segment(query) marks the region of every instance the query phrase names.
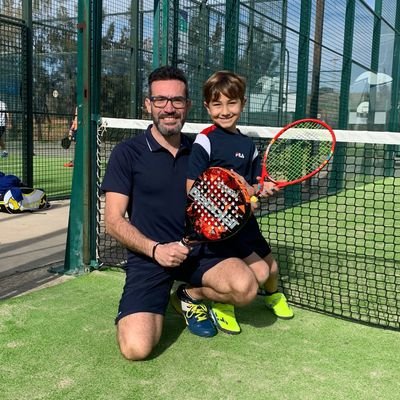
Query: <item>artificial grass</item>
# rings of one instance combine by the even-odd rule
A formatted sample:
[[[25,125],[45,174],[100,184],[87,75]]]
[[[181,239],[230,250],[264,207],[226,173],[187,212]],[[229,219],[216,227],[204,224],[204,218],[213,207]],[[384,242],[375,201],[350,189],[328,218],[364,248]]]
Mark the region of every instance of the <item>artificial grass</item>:
[[[400,193],[400,178],[387,178],[340,191],[335,195],[319,198],[263,216],[260,220],[261,228],[268,239],[279,263],[281,276],[286,293],[293,302],[341,316],[392,328],[399,328],[399,315],[396,285],[400,277],[400,271],[397,267],[400,262],[400,254],[396,250],[400,244],[400,209],[395,199]]]
[[[69,161],[74,157],[73,151],[67,151],[58,148],[54,148],[55,143],[45,143],[38,151],[36,156],[33,159],[33,187],[45,189],[46,194],[50,197],[62,197],[69,196],[71,192],[72,178],[73,168],[65,168],[63,164]],[[19,153],[15,151],[10,151],[8,157],[1,159],[0,166],[0,171],[6,174],[11,174],[23,178],[24,163]]]
[[[241,399],[317,400],[344,399],[397,399],[399,386],[397,375],[400,356],[396,350],[399,337],[398,332],[374,328],[295,308],[295,319],[288,321],[276,320],[264,306],[261,298],[236,313],[244,331],[239,335],[231,336],[220,333],[212,339],[199,338],[189,333],[181,317],[172,311],[168,311],[161,343],[148,361],[130,362],[122,358],[116,345],[114,319],[124,277],[121,272],[107,271],[93,273],[75,278],[64,283],[0,303],[0,377],[3,400],[20,399],[111,399],[165,400],[188,399]]]

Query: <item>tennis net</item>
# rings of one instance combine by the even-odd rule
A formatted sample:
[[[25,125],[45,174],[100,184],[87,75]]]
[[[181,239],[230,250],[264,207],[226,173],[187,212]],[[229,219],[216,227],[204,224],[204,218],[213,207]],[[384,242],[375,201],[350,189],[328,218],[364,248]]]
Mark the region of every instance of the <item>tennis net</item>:
[[[345,131],[335,130],[337,145],[333,160],[326,169],[310,180],[281,190],[277,195],[264,200],[257,214],[262,232],[269,242],[280,267],[280,285],[291,303],[307,308],[374,325],[396,329],[400,327],[400,205],[400,133],[361,131]],[[108,158],[114,145],[126,138],[142,132],[150,124],[149,120],[129,120],[102,118],[98,125],[98,184],[100,184]],[[103,220],[104,198],[99,193],[97,249],[100,264],[111,266],[123,266],[126,259],[125,250],[105,233]],[[280,129],[275,127],[240,126],[240,130],[254,140],[260,152],[264,151],[269,141]],[[186,123],[183,130],[186,134],[195,135],[210,124]]]

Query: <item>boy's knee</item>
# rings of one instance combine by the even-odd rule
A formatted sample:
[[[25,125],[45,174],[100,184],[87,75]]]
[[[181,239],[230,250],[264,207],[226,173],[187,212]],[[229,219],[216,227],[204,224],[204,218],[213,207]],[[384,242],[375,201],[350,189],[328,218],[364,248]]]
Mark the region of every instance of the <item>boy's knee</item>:
[[[264,262],[264,268],[254,271],[258,284],[261,285],[263,284],[269,279],[270,275],[270,271],[267,265]]]
[[[232,294],[234,298],[234,303],[238,306],[244,306],[252,302],[256,298],[259,286],[257,281],[253,276],[252,279],[250,278],[246,281],[239,281],[235,282],[235,286],[232,290]]]
[[[270,276],[274,276],[278,274],[279,270],[278,263],[276,259],[270,254],[264,258],[265,263],[268,265],[269,271]]]

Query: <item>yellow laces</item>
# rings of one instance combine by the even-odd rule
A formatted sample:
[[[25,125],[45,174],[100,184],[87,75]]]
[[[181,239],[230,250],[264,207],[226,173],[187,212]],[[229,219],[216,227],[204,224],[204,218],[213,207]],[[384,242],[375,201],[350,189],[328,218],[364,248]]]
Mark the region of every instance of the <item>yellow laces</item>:
[[[186,312],[186,317],[190,319],[193,315],[195,317],[198,322],[203,321],[208,319],[208,313],[207,308],[204,304],[200,304],[190,303]]]

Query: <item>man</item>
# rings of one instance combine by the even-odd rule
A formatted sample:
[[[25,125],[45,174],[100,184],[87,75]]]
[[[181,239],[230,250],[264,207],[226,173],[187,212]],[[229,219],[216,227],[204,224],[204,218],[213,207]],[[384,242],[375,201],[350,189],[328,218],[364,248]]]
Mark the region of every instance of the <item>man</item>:
[[[153,121],[144,134],[137,136],[117,145],[112,152],[102,186],[106,194],[105,217],[106,231],[128,249],[128,260],[126,268],[126,279],[117,317],[117,338],[122,355],[129,360],[142,360],[148,356],[160,340],[164,318],[174,280],[188,282],[190,286],[181,285],[172,298],[175,307],[182,312],[189,329],[194,334],[205,337],[214,336],[217,332],[209,317],[207,307],[200,301],[206,299],[230,303],[240,306],[248,304],[256,297],[258,285],[254,275],[242,260],[229,257],[230,250],[221,246],[197,245],[192,250],[180,244],[184,231],[186,196],[186,177],[187,163],[192,143],[181,133],[190,105],[187,81],[181,70],[167,66],[154,70],[149,77],[149,95],[144,103]],[[129,221],[124,218],[128,211]]]
[[[5,102],[1,101],[0,102],[0,151],[1,149],[0,157],[4,158],[8,156],[8,152],[6,151],[6,147],[5,143],[4,136],[6,132],[7,126],[11,127],[11,122],[9,114]]]

